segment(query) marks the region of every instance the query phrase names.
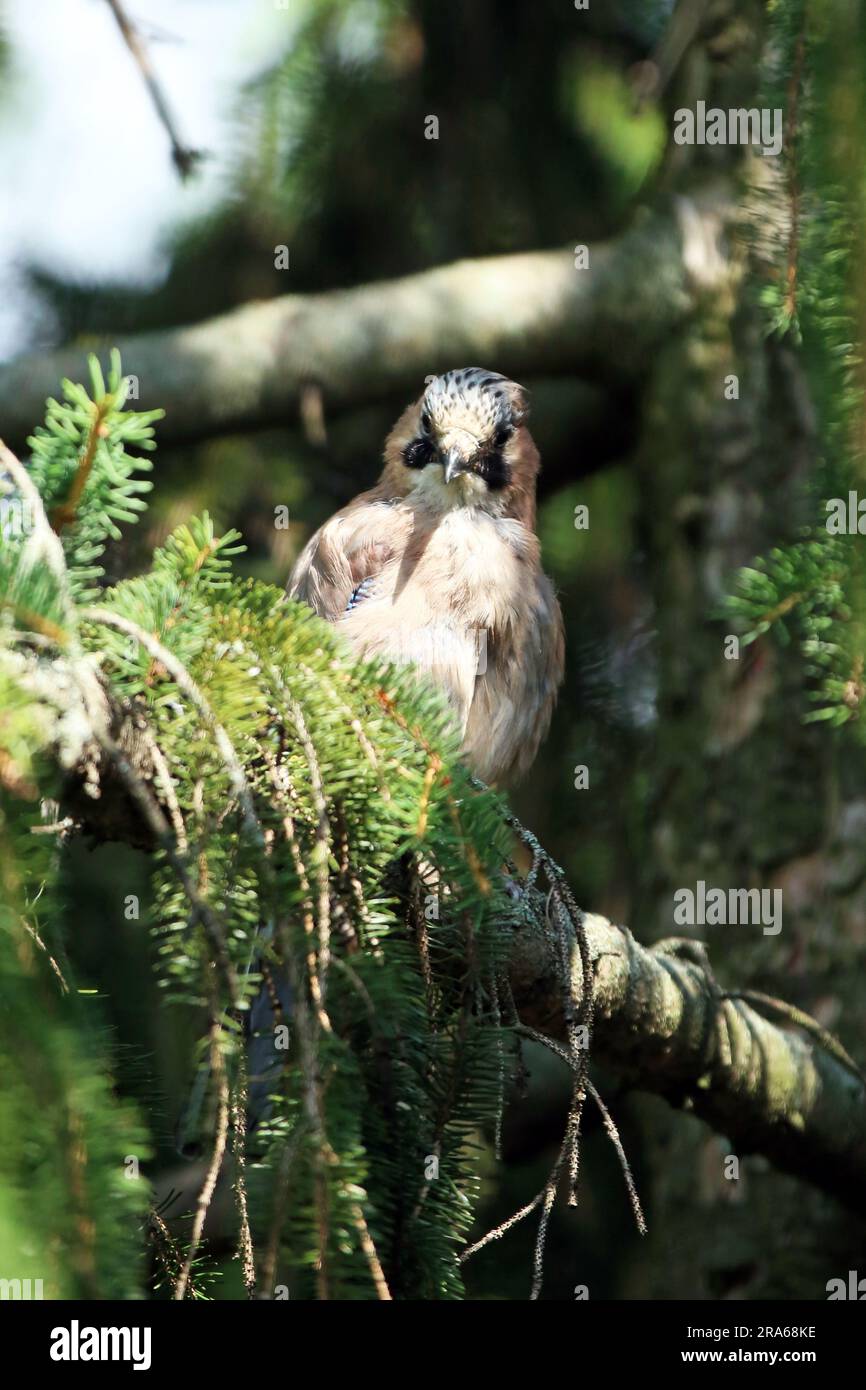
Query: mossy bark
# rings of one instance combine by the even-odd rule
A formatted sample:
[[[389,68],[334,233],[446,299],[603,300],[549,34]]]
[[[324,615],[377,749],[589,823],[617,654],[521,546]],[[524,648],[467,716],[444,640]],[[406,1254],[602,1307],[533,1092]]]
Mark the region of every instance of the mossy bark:
[[[802,721],[808,705],[799,655],[763,640],[737,652],[719,606],[736,568],[785,540],[811,516],[803,485],[815,456],[805,386],[790,346],[766,340],[747,248],[752,240],[743,194],[750,173],[732,162],[719,187],[727,187],[729,236],[720,242],[702,302],[687,331],[670,340],[654,362],[646,394],[640,468],[644,536],[654,589],[659,658],[658,736],[646,770],[653,789],[630,913],[652,938],[676,932],[707,940],[722,986],[736,981],[790,1000],[836,1026],[855,1056],[864,1054],[855,986],[843,964],[851,955],[844,898],[829,890],[852,855],[849,807],[839,800],[831,738]],[[768,1179],[763,1162],[746,1157],[694,1121],[682,1122],[642,1102],[652,1175],[650,1242],[642,1292],[653,1297],[824,1298],[826,1281],[862,1258],[862,1232],[841,1210],[795,1181]],[[702,880],[710,887],[782,889],[782,929],[777,935],[758,924],[685,927],[675,919],[675,893]],[[752,75],[751,105],[755,104],[760,30],[741,54]],[[730,74],[720,72],[714,102],[726,108]],[[698,164],[693,175],[703,185],[707,171]]]

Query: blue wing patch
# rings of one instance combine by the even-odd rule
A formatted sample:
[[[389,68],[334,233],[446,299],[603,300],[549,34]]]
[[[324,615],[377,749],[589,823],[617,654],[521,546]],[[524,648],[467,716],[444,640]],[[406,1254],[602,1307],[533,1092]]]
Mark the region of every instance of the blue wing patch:
[[[369,596],[372,590],[373,580],[373,576],[368,576],[357,585],[353,591],[347,603],[345,611],[346,615],[350,612],[360,603]]]

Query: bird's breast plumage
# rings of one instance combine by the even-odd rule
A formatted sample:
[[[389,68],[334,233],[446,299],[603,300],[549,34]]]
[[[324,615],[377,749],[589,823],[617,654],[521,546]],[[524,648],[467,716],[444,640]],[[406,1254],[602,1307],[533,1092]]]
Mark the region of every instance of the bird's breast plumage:
[[[516,522],[476,515],[462,508],[435,518],[421,515],[405,504],[394,504],[391,533],[398,542],[377,573],[363,605],[356,604],[350,618],[359,628],[375,610],[376,620],[382,622],[385,608],[390,614],[390,622],[440,621],[499,627],[513,623],[519,609],[527,564],[537,552],[535,538]]]
[[[412,664],[428,676],[448,695],[462,735],[465,754],[478,775],[488,781],[504,780],[528,768],[549,722],[562,669],[563,645],[560,610],[551,586],[539,568],[537,537],[517,520],[459,507],[439,515],[417,507],[406,499],[360,501],[328,522],[299,561],[291,589],[336,624],[355,649],[367,655]],[[329,588],[343,586],[336,601]]]

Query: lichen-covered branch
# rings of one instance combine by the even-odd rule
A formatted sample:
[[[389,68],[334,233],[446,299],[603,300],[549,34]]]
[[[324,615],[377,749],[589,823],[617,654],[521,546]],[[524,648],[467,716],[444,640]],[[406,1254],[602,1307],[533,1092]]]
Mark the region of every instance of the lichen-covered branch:
[[[837,1046],[800,1027],[779,1026],[742,999],[720,990],[707,966],[677,943],[661,942],[652,951],[640,945],[629,930],[596,915],[586,915],[585,928],[593,962],[595,1019],[593,1055],[611,1065],[626,1084],[661,1095],[675,1105],[688,1108],[729,1140],[736,1154],[762,1153],[779,1169],[803,1178],[858,1211],[866,1213],[866,1082]],[[564,1036],[565,1020],[553,946],[543,932],[518,932],[511,964],[511,984],[521,1019],[550,1036]],[[573,981],[577,1000],[582,993],[580,954],[573,951]]]
[[[627,1086],[661,1095],[674,1105],[688,1109],[729,1140],[736,1154],[762,1153],[779,1169],[805,1179],[856,1210],[866,1212],[866,1081],[836,1043],[798,1023],[794,1009],[782,1024],[764,1016],[765,1009],[720,988],[695,944],[666,941],[648,950],[628,930],[592,913],[585,917],[585,934],[594,971],[592,1057],[609,1065]],[[565,1038],[567,1022],[558,949],[545,921],[543,898],[530,890],[526,898],[527,925],[515,931],[510,969],[511,988],[521,1021],[553,1038]],[[131,806],[109,767],[99,798],[76,793],[76,775],[70,780],[70,803],[82,829],[102,840],[129,836]],[[123,729],[119,734],[157,800],[162,796],[147,741]],[[575,941],[572,957],[573,1011],[578,1009],[583,995],[580,952]],[[141,846],[148,838],[145,830],[131,837]],[[95,779],[91,749],[88,775],[92,786]]]
[[[487,362],[517,378],[532,373],[605,375],[607,381],[642,375],[657,344],[681,325],[714,268],[714,241],[727,212],[714,194],[639,215],[618,239],[584,248],[585,258],[572,247],[458,262],[394,280],[313,295],[288,294],[266,302],[251,303],[203,323],[126,337],[118,342],[126,372],[138,379],[141,406],[157,402],[166,412],[159,434],[163,445],[300,419],[305,391],[315,386],[331,410],[418,388],[426,376],[464,362]],[[73,346],[26,356],[0,366],[0,417],[6,437],[14,444],[23,442],[61,378],[80,376],[84,353]]]

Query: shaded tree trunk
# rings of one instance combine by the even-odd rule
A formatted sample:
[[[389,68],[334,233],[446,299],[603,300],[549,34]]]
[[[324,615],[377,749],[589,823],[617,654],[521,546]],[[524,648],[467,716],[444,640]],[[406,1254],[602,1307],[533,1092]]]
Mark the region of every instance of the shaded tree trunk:
[[[810,520],[802,484],[815,457],[806,388],[790,348],[764,338],[749,252],[758,230],[749,226],[735,152],[728,152],[728,167],[720,169],[719,199],[729,226],[726,242],[694,254],[704,271],[704,300],[687,331],[669,342],[656,359],[647,389],[640,471],[648,567],[654,579],[660,679],[658,737],[649,768],[654,794],[631,914],[659,936],[677,933],[706,939],[723,984],[743,980],[765,993],[784,997],[835,1024],[855,1055],[863,1046],[855,991],[844,966],[849,950],[842,905],[829,889],[852,850],[830,848],[857,811],[840,805],[826,738],[801,722],[806,708],[802,660],[762,641],[734,656],[724,648],[731,626],[717,615],[733,572]],[[823,1298],[826,1281],[856,1263],[863,1236],[830,1202],[792,1180],[768,1182],[762,1160],[738,1157],[735,1143],[711,1135],[697,1121],[680,1122],[651,1104],[643,1104],[652,1180],[648,1293],[654,1297]],[[706,105],[757,105],[760,7],[741,6],[739,38],[697,45],[681,75],[676,101],[687,105],[691,71],[714,72]],[[765,934],[759,924],[685,928],[674,919],[674,892],[702,881],[709,887],[783,890],[780,934]],[[701,187],[709,173],[699,159],[688,174]],[[713,68],[713,52],[724,52],[728,61]],[[780,1231],[791,1251],[779,1252]]]

